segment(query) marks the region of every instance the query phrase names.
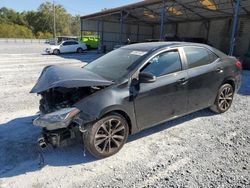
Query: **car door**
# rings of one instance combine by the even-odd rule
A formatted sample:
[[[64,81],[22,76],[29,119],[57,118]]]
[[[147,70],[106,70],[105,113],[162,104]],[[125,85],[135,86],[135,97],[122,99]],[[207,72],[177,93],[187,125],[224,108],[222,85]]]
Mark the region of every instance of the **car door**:
[[[72,41],[71,52],[76,52],[78,47],[80,47],[79,43],[75,41]]]
[[[171,50],[162,52],[157,55],[153,56],[141,70],[142,71],[151,73],[157,77],[155,82],[151,83],[140,83],[138,93],[134,100],[134,104],[137,122],[140,129],[144,129],[160,123],[165,121],[176,116],[178,116],[187,112],[187,86],[186,88],[187,73],[183,66],[181,61],[181,57],[178,49]]]
[[[62,43],[60,47],[60,52],[63,53],[67,53],[71,51],[70,48],[71,48],[70,44],[71,46],[71,42],[70,41],[66,41]]]
[[[192,46],[187,46],[182,48],[183,49],[187,65],[189,66],[187,71],[189,79],[188,82],[188,108],[190,112],[205,108],[209,106],[214,103],[215,97],[217,93],[220,83],[222,83],[223,76],[222,75],[223,70],[220,69],[220,65],[218,62],[219,58],[213,52],[208,49],[202,47]]]

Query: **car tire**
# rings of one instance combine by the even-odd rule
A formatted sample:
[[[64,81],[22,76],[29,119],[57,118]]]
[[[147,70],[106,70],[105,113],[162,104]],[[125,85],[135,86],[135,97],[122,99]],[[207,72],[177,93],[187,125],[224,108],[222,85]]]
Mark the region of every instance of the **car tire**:
[[[86,45],[88,51],[89,49],[90,51],[91,47],[90,45]]]
[[[54,56],[55,55],[59,55],[60,54],[60,50],[56,49],[54,50],[53,51]]]
[[[77,48],[77,53],[83,53],[84,50],[81,48]]]
[[[232,85],[228,84],[225,84],[221,86],[218,92],[216,99],[214,103],[210,108],[210,110],[216,113],[223,113],[227,111],[230,108],[233,101],[234,93],[234,89]]]
[[[124,117],[119,114],[115,113],[108,115],[104,117],[92,124],[87,125],[86,130],[86,131],[83,136],[83,140],[84,144],[87,149],[94,157],[99,158],[105,158],[113,155],[119,151],[123,146],[127,140],[129,132],[129,129],[128,124]]]

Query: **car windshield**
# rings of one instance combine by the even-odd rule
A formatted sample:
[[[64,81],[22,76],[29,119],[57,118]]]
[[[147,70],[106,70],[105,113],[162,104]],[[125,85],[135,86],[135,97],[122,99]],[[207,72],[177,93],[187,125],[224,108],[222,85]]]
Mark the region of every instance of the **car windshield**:
[[[120,48],[120,49],[115,50],[101,57],[87,65],[84,68],[103,77],[103,78],[114,81],[121,78],[126,75],[129,71],[129,68],[134,62],[147,53],[148,52],[142,51],[140,51],[129,49]]]
[[[60,45],[66,41],[62,41],[58,43],[56,44],[59,45]]]

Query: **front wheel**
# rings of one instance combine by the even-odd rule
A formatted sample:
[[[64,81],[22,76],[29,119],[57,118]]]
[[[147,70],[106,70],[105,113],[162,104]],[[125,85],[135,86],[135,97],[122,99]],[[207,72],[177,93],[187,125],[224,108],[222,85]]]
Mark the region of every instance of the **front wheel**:
[[[61,52],[57,49],[53,50],[53,52],[54,55],[59,55],[60,53]]]
[[[116,153],[122,148],[126,141],[128,136],[129,130],[127,122],[124,118],[124,117],[119,114],[111,114],[104,117],[96,122],[92,125],[87,125],[87,130],[83,137],[85,146],[92,155],[98,158],[103,158],[108,157],[115,154]]]
[[[231,106],[233,100],[234,94],[234,90],[231,84],[225,84],[221,86],[219,90],[214,104],[209,108],[213,111],[217,113],[223,113],[227,111]]]

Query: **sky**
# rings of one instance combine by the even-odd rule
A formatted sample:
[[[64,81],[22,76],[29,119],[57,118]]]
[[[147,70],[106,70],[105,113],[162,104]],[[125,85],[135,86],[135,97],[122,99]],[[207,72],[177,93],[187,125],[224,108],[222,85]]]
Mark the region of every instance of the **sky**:
[[[120,6],[137,2],[142,1],[140,0],[55,0],[56,5],[57,4],[61,4],[67,11],[73,15],[78,14],[82,16],[82,15],[86,15],[91,13],[98,12],[102,9],[105,8],[114,8]],[[5,7],[13,9],[19,12],[31,10],[36,10],[39,6],[42,3],[47,1],[45,0],[0,0],[0,8]],[[46,0],[51,2],[53,1],[51,0]]]

